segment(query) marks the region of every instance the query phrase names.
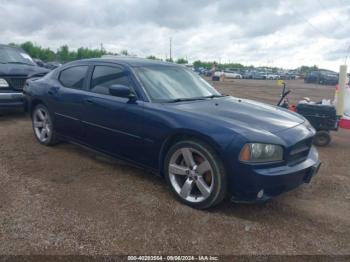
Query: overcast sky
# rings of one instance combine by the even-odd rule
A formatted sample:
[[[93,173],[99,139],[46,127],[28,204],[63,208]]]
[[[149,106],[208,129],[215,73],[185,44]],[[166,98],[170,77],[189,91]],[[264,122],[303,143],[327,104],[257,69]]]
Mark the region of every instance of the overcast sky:
[[[32,41],[44,47],[49,47],[54,50],[66,43],[72,48],[84,47],[99,48],[101,42],[108,51],[117,52],[124,49],[139,56],[155,55],[164,58],[169,54],[169,37],[173,38],[173,58],[186,57],[191,61],[199,59],[226,62],[238,62],[248,65],[252,64],[256,66],[264,65],[294,68],[303,65],[317,65],[324,68],[338,70],[339,64],[343,63],[350,44],[350,0],[180,0],[35,0],[0,0],[2,14],[0,21],[1,43]]]

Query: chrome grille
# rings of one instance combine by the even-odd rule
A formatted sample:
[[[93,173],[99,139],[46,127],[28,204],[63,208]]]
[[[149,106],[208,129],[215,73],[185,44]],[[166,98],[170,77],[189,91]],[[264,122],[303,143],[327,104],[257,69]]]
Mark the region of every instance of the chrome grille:
[[[23,90],[25,83],[27,79],[28,78],[22,77],[8,77],[10,78],[6,78],[7,82],[9,83],[10,87],[16,90]]]
[[[312,145],[312,138],[308,138],[310,139],[303,140],[294,145],[290,151],[288,157],[288,165],[295,165],[302,162],[306,160],[309,153],[310,149]]]

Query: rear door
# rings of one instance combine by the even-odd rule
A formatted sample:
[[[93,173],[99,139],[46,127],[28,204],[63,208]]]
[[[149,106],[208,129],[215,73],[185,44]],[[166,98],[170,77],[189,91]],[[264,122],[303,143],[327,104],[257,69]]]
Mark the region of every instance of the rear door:
[[[48,93],[50,105],[54,112],[55,129],[60,134],[77,140],[81,140],[83,135],[81,127],[81,123],[82,103],[86,94],[85,88],[87,79],[87,74],[89,69],[89,65],[77,65],[62,70],[58,76],[58,81],[49,89]]]
[[[142,136],[143,128],[143,102],[138,100],[131,103],[128,98],[117,97],[109,94],[109,87],[116,84],[128,86],[135,94],[133,81],[131,80],[129,72],[121,66],[106,64],[95,65],[91,72],[91,77],[89,77],[88,92],[83,101],[82,120],[82,125],[86,133],[86,143],[91,145],[97,149],[117,156],[138,162],[141,162],[145,154]]]

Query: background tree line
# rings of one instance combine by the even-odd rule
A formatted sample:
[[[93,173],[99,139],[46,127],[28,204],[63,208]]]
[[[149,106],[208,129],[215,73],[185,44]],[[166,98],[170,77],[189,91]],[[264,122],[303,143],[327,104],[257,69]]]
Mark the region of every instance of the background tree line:
[[[126,50],[122,50],[118,53],[114,53],[108,52],[103,48],[99,49],[93,49],[81,47],[76,50],[70,50],[68,45],[64,45],[59,48],[56,52],[48,48],[44,48],[29,41],[19,44],[11,43],[8,45],[19,47],[28,53],[32,58],[36,58],[40,59],[45,62],[52,61],[58,61],[63,63],[80,59],[94,58],[98,58],[106,54],[111,55],[119,55],[130,56],[129,52]],[[186,64],[189,62],[183,58],[178,58],[175,62],[179,64]],[[157,60],[162,60],[162,59],[152,55],[151,55],[146,58]],[[173,62],[173,59],[166,59],[166,61]]]
[[[52,61],[58,61],[62,63],[80,59],[94,58],[98,58],[102,56],[107,54],[114,55],[122,55],[127,56],[131,54],[126,50],[122,50],[118,53],[114,53],[108,52],[103,48],[99,49],[93,49],[81,47],[76,50],[70,50],[68,45],[64,45],[59,48],[56,52],[48,48],[44,48],[29,41],[19,44],[11,43],[8,45],[16,46],[21,48],[27,52],[31,57],[35,58],[39,58],[45,62]],[[230,68],[241,69],[252,69],[255,67],[253,65],[249,66],[245,66],[239,63],[217,63],[214,61],[209,62],[198,60],[192,63],[195,68],[203,67],[204,68],[211,69],[215,63],[219,70]],[[310,71],[318,69],[316,65],[311,67],[307,66],[303,66],[299,67],[299,73],[305,74]],[[165,61],[178,63],[179,64],[188,64],[188,60],[184,58],[179,58],[175,60],[167,58],[166,57]],[[150,55],[145,58],[156,60],[160,60],[163,61],[163,59],[152,55]],[[276,67],[265,67],[270,68],[274,71],[281,69]]]
[[[61,46],[56,52],[48,48],[43,48],[40,46],[33,43],[29,41],[21,44],[17,44],[11,43],[8,45],[20,47],[25,51],[33,58],[37,58],[43,60],[44,62],[53,61],[58,61],[63,63],[79,59],[92,58],[97,58],[108,53],[103,49],[91,49],[83,47],[78,48],[76,51],[72,50],[66,45]],[[121,51],[124,52],[126,51]]]

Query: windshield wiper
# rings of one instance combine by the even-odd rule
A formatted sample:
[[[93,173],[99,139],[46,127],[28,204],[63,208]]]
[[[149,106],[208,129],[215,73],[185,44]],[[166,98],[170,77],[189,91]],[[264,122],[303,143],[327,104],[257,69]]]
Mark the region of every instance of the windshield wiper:
[[[193,98],[179,98],[166,101],[166,102],[171,103],[181,102],[186,101],[192,101],[201,100],[205,100],[205,97],[195,97]]]
[[[200,97],[188,98],[179,98],[171,100],[166,101],[166,102],[171,103],[181,102],[185,101],[189,101],[204,100],[214,98],[225,97],[229,95],[224,95],[212,94],[214,95]]]
[[[203,97],[206,98],[216,98],[225,97],[229,95],[222,95],[224,94],[216,95],[218,94],[214,94],[212,95]]]
[[[11,62],[7,62],[7,64],[23,64],[27,65],[34,66],[33,64],[23,62],[15,61],[9,61]]]

